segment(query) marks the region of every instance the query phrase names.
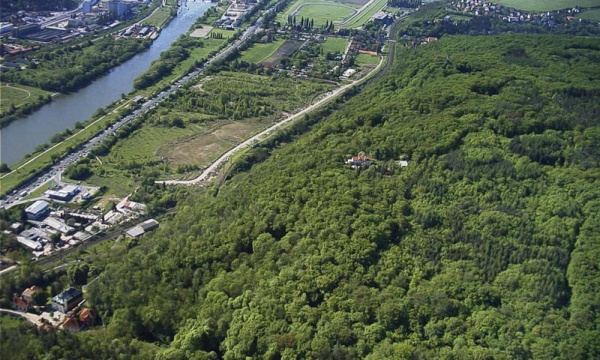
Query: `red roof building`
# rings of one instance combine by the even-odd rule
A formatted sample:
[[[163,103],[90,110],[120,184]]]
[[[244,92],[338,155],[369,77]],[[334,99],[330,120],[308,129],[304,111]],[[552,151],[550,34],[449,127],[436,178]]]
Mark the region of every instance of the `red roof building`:
[[[22,293],[21,297],[25,300],[29,302],[33,302],[33,295],[42,290],[42,289],[36,286],[32,286],[32,287],[25,289]]]
[[[28,301],[20,297],[16,296],[13,300],[12,305],[15,310],[24,312],[28,311],[31,305],[32,304]]]

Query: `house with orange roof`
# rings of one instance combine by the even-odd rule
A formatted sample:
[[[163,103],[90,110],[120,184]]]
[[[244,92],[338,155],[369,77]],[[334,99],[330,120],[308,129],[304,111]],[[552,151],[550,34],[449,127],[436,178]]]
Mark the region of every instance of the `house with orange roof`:
[[[21,295],[21,298],[31,303],[32,301],[33,303],[33,296],[37,293],[41,291],[42,289],[34,285],[34,286],[31,287],[24,290]]]

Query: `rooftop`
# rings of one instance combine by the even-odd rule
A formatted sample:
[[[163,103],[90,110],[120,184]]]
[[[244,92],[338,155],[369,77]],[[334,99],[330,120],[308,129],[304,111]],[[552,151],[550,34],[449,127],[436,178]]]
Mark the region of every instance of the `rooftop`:
[[[31,205],[25,209],[26,212],[34,214],[37,214],[44,211],[49,207],[49,203],[43,200],[38,200]]]

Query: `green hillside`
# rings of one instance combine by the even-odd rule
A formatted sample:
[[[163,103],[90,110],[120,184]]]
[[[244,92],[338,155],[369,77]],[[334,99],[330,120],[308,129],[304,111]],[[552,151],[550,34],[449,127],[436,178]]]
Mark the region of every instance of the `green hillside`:
[[[103,328],[77,337],[40,335],[26,337],[34,346],[24,346],[23,329],[3,333],[1,350],[10,353],[11,339],[19,338],[20,352],[38,348],[43,340],[64,357],[91,358],[146,358],[154,353],[158,359],[587,359],[600,358],[600,275],[598,265],[600,257],[600,151],[600,39],[531,35],[449,36],[415,49],[397,46],[397,59],[389,74],[322,119],[308,118],[294,129],[310,128],[301,136],[290,130],[277,139],[252,150],[233,168],[240,170],[217,191],[191,195],[179,203],[177,214],[157,231],[108,265],[86,290],[89,302],[103,316]],[[362,152],[377,159],[369,168],[352,169],[343,161]],[[398,160],[409,161],[403,168]]]

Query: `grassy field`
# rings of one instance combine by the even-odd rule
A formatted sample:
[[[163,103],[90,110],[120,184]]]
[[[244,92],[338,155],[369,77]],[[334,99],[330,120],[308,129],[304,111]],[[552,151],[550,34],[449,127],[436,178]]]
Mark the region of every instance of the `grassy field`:
[[[286,58],[290,56],[301,47],[302,43],[301,41],[293,40],[286,40],[274,53],[265,60],[262,61],[262,64],[267,67],[273,67],[278,66],[282,59]]]
[[[348,43],[348,39],[344,38],[328,37],[321,45],[324,54],[328,52],[333,53],[342,53],[344,52],[346,48]]]
[[[572,8],[576,6],[587,7],[600,6],[599,0],[554,0],[550,1],[546,0],[499,0],[495,3],[527,11],[547,11],[564,9],[568,8]]]
[[[345,28],[356,28],[361,26],[370,20],[373,15],[382,9],[387,5],[387,0],[375,0],[371,5],[362,12],[349,20],[348,22],[339,25],[338,27]]]
[[[317,95],[330,89],[331,85],[319,84],[304,80],[286,78],[274,79],[270,77],[243,73],[222,72],[200,80],[198,84],[183,92],[181,98],[168,101],[157,108],[144,125],[129,136],[115,144],[108,155],[100,157],[101,162],[93,161],[89,164],[94,174],[86,180],[87,184],[107,187],[107,194],[122,196],[130,192],[150,173],[159,179],[180,178],[192,175],[238,143],[272,124],[274,120],[305,105]],[[241,107],[255,108],[260,107],[265,109],[263,113],[248,113],[238,120],[224,114],[219,110],[222,99],[228,99],[226,106],[233,109]],[[167,125],[174,119],[181,119],[183,123],[180,127]],[[196,102],[196,106],[184,106]]]
[[[211,35],[210,34],[214,33],[218,34],[222,34],[224,39],[227,39],[233,36],[236,32],[236,30],[228,30],[217,28],[213,28],[209,34],[208,33],[209,39]]]
[[[165,23],[171,16],[171,8],[167,7],[161,7],[156,10],[152,15],[142,21],[143,25],[159,27],[163,27]]]
[[[587,10],[580,13],[575,16],[579,18],[591,20],[600,21],[600,9],[590,9],[592,10]]]
[[[378,56],[366,54],[358,54],[356,57],[355,61],[357,65],[361,66],[365,66],[374,65],[378,64],[380,60]]]
[[[168,158],[170,165],[195,164],[204,167],[238,143],[253,135],[266,127],[270,123],[256,119],[254,120],[233,122],[229,123],[221,123],[208,132],[189,137],[183,141],[177,141],[168,143],[161,147],[157,152],[158,155]]]
[[[46,96],[51,94],[51,92],[32,87],[20,85],[13,85],[3,84],[0,87],[0,112],[3,113],[9,110],[11,106],[18,107],[28,103],[33,103],[37,101],[39,96]]]
[[[277,20],[281,22],[281,24],[287,24],[288,15],[289,16],[296,12],[296,18],[298,22],[302,16],[312,18],[314,19],[315,25],[319,25],[324,24],[326,20],[340,21],[350,16],[361,5],[350,3],[325,1],[303,0],[298,0],[289,6],[277,16]]]
[[[313,19],[315,27],[323,25],[328,21],[334,21],[334,23],[338,23],[351,16],[356,10],[349,5],[345,5],[333,3],[325,3],[321,4],[305,4],[297,10],[296,17],[299,20],[301,17]]]
[[[286,40],[277,40],[269,43],[257,43],[247,50],[242,53],[240,60],[245,61],[249,63],[259,63],[264,60],[270,57]]]

